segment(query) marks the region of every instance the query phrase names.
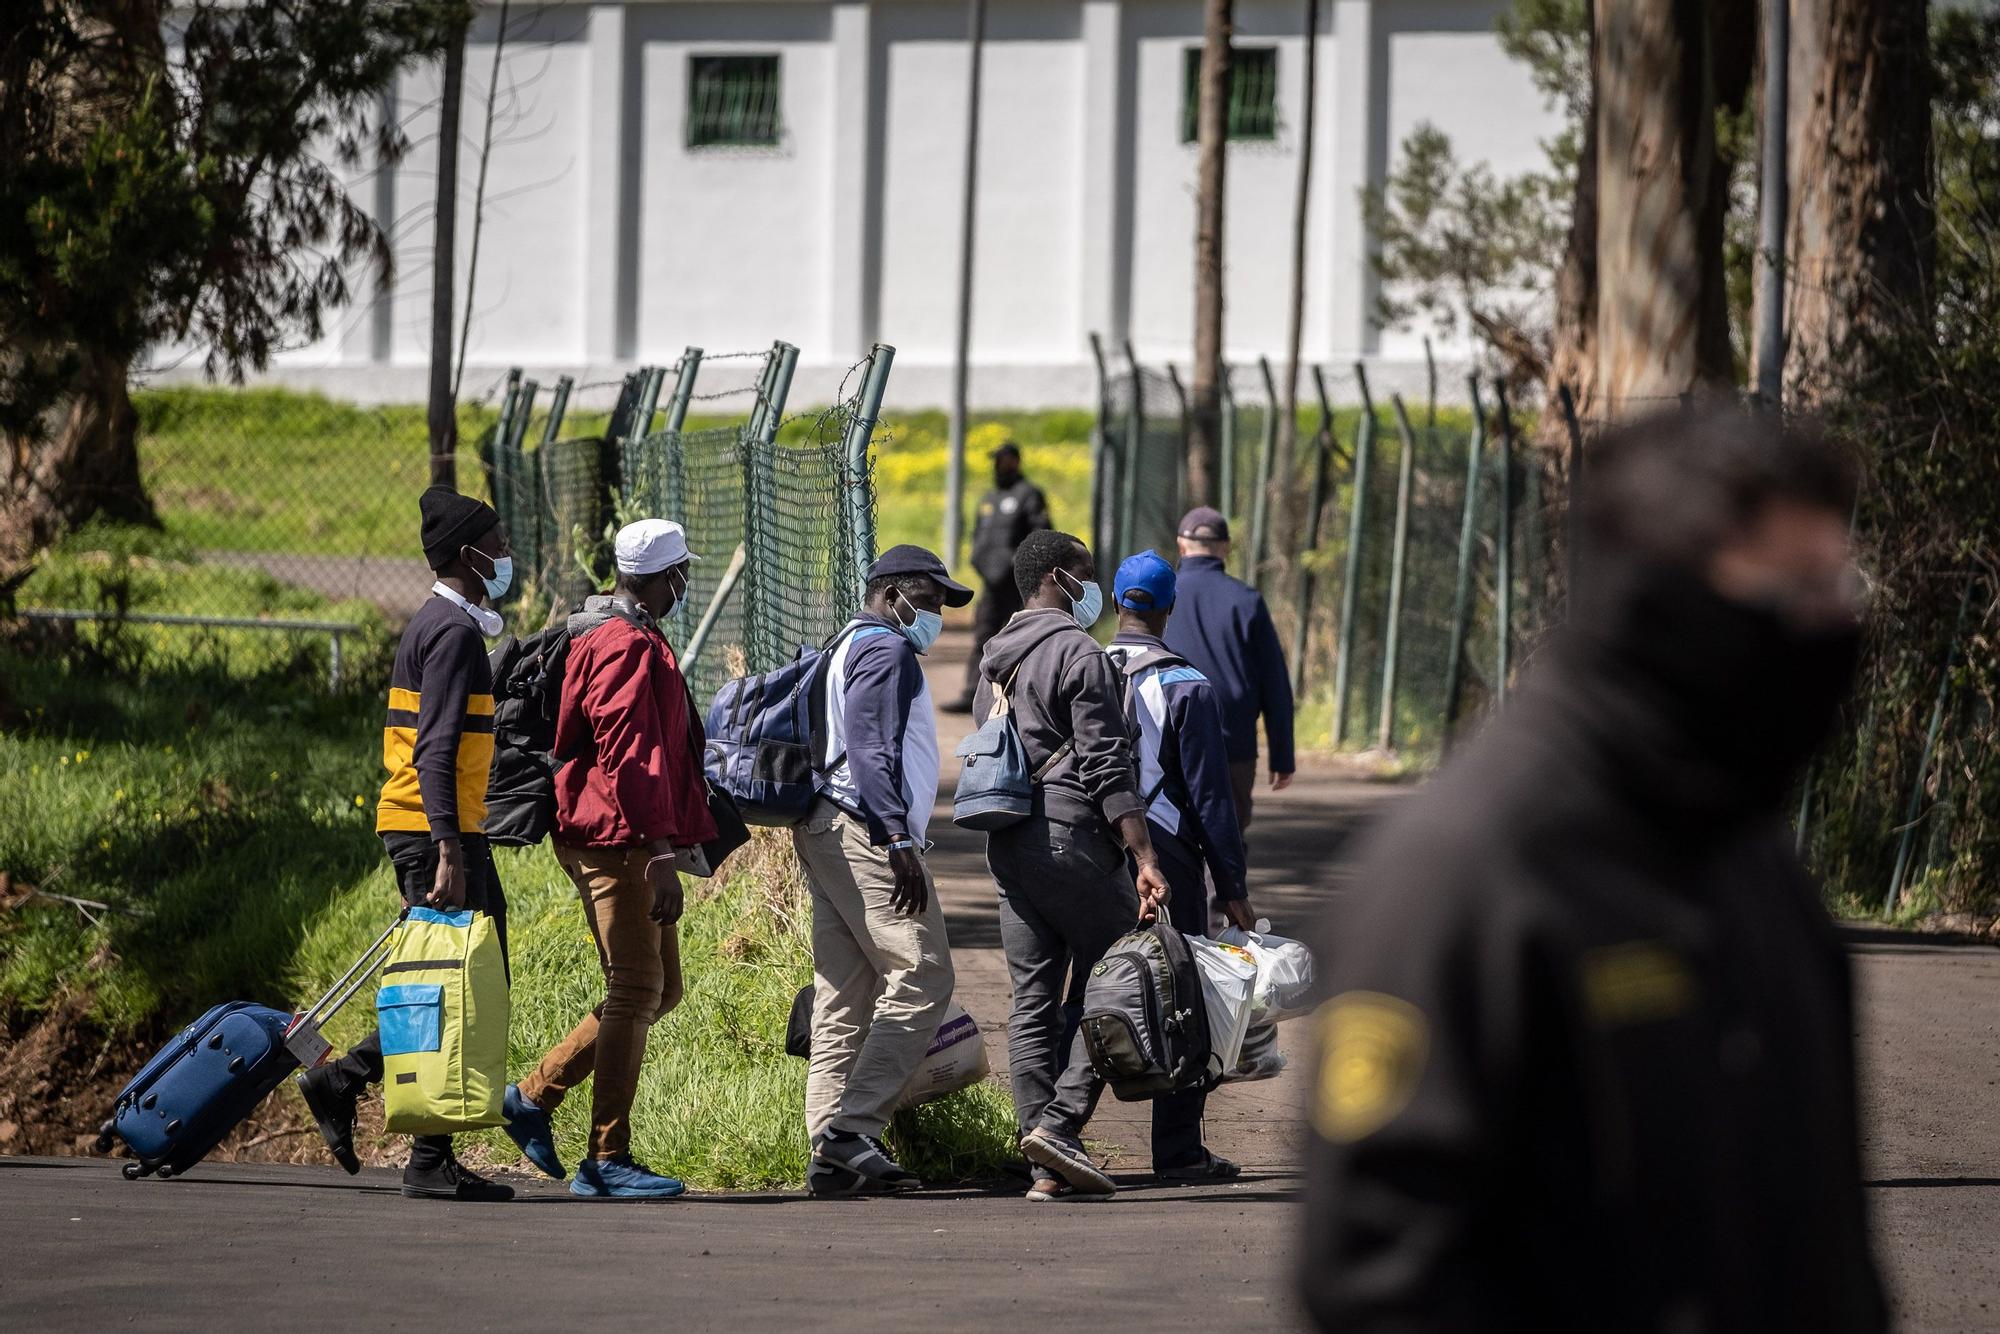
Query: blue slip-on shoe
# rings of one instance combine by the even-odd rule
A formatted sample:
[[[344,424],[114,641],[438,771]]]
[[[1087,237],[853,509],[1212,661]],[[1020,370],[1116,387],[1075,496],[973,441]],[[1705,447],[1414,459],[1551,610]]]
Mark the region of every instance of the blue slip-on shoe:
[[[552,1123],[549,1114],[525,1098],[515,1083],[506,1088],[503,1100],[504,1129],[532,1165],[559,1182],[567,1177],[553,1139]]]
[[[608,1159],[586,1159],[580,1162],[570,1185],[571,1194],[581,1198],[659,1199],[680,1196],[686,1189],[681,1181],[655,1173],[627,1155]]]

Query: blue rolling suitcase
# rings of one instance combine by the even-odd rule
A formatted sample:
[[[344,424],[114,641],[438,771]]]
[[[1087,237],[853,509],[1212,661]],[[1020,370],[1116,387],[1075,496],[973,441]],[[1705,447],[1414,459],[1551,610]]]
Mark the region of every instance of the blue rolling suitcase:
[[[386,930],[348,973],[311,1009],[298,1015],[247,1002],[233,1002],[215,1006],[182,1031],[141,1069],[117,1096],[113,1117],[102,1125],[96,1147],[109,1152],[115,1134],[135,1155],[121,1168],[127,1180],[155,1174],[164,1179],[186,1172],[216,1147],[295,1069],[324,1060],[329,1048],[318,1030],[368,979],[388,940]]]

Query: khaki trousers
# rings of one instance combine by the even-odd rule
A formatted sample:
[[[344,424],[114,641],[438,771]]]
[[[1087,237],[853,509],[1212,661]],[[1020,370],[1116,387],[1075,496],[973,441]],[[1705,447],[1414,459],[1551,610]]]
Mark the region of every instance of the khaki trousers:
[[[816,1138],[829,1129],[868,1135],[881,1134],[925,1055],[952,994],[954,980],[944,921],[933,886],[924,912],[905,916],[890,905],[894,881],[886,849],[871,846],[864,823],[822,800],[805,823],[794,828],[794,843],[811,888],[815,995],[805,1110],[809,1134]]]
[[[683,996],[677,929],[651,921],[652,894],[643,871],[652,854],[647,848],[609,849],[569,847],[560,843],[553,845],[559,862],[577,886],[606,979],[606,998],[542,1059],[536,1071],[519,1082],[524,1098],[546,1111],[554,1111],[571,1088],[593,1075],[590,1156],[601,1159],[627,1154],[631,1135],[630,1116],[650,1026],[674,1008]]]

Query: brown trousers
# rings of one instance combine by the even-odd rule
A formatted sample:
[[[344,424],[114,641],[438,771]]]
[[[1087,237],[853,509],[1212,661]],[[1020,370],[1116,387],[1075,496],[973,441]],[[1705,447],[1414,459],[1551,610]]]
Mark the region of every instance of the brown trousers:
[[[571,847],[558,843],[554,847],[559,862],[577,886],[606,979],[606,998],[542,1059],[536,1071],[519,1082],[522,1096],[543,1110],[553,1112],[570,1089],[593,1074],[590,1156],[601,1159],[627,1154],[631,1136],[630,1117],[650,1026],[680,1003],[682,986],[677,927],[650,921],[652,896],[643,872],[651,856],[647,848],[609,849]]]

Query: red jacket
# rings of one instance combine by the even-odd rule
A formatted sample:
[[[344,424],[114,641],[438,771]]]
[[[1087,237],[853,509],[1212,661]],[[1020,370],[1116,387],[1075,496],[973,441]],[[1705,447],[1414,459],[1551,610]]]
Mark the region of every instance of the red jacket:
[[[715,837],[700,759],[706,742],[670,646],[661,634],[612,615],[571,640],[557,719],[554,752],[577,755],[556,773],[556,840],[571,846],[634,847],[662,839],[679,848],[697,845]],[[596,598],[574,620],[598,621]]]

